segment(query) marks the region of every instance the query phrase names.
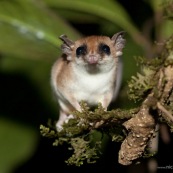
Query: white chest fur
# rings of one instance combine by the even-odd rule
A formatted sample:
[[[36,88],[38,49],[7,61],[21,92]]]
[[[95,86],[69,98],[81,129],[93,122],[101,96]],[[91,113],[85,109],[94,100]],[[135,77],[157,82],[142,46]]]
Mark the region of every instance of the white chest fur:
[[[90,104],[97,104],[104,96],[107,92],[114,92],[112,91],[114,88],[114,83],[115,77],[116,79],[115,72],[116,68],[114,66],[110,71],[95,73],[96,74],[91,74],[87,72],[82,71],[77,68],[76,67],[74,71],[75,79],[74,77],[75,82],[72,81],[71,86],[72,87],[70,87],[77,101],[80,102],[81,100],[85,100]]]

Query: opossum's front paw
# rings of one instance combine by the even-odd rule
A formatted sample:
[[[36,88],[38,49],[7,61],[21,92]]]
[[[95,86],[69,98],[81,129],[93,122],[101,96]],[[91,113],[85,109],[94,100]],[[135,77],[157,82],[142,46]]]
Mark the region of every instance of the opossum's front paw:
[[[64,122],[59,122],[59,120],[56,124],[56,128],[58,132],[62,131],[63,129],[62,125],[63,123]]]
[[[57,131],[59,132],[63,130],[63,125],[64,123],[68,123],[69,120],[74,118],[74,117],[71,113],[70,115],[65,118],[66,119],[61,120],[61,119],[57,121],[56,126]]]
[[[74,115],[70,114],[69,117],[68,115],[64,122],[67,123],[69,123],[67,122],[71,119],[74,119]]]

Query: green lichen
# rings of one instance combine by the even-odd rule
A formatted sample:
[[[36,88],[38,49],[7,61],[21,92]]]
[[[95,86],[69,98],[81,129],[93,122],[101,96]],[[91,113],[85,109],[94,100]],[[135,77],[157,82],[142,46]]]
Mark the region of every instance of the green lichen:
[[[82,111],[74,111],[73,114],[75,118],[68,121],[68,122],[63,124],[63,129],[59,132],[55,130],[52,126],[48,126],[40,125],[40,129],[41,135],[45,137],[54,139],[53,146],[57,146],[62,145],[65,143],[69,144],[69,150],[72,150],[73,152],[72,156],[66,160],[66,164],[80,166],[86,163],[95,163],[99,158],[101,154],[101,146],[103,138],[102,137],[97,140],[94,139],[93,134],[97,132],[102,133],[100,134],[105,134],[111,138],[113,142],[119,142],[123,140],[126,135],[124,128],[121,124],[134,115],[139,109],[123,110],[118,109],[109,111],[105,110],[99,102],[98,106],[95,109],[91,111],[87,104],[84,102],[80,103]]]
[[[86,140],[83,138],[78,137],[76,138],[71,139],[71,148],[68,149],[73,150],[75,151],[73,152],[72,156],[65,162],[69,165],[73,165],[80,166],[84,164],[85,162],[88,163],[95,163],[101,153],[100,154],[101,145],[101,141],[96,141],[93,147],[91,145],[91,140]]]
[[[132,76],[130,81],[128,83],[129,90],[128,93],[129,99],[134,100],[136,102],[144,99],[145,97],[152,89],[154,87],[157,80],[153,80],[155,73],[155,71],[148,67],[144,66],[143,67],[141,70],[143,72],[137,74],[136,76]]]

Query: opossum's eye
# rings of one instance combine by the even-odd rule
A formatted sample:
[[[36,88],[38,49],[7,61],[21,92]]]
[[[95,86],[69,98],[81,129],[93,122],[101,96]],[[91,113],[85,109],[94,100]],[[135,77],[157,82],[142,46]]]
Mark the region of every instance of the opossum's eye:
[[[110,47],[108,45],[101,43],[100,42],[99,46],[98,50],[99,48],[99,53],[103,54],[102,53],[109,55],[110,55]]]
[[[87,51],[87,46],[86,45],[83,45],[79,46],[76,50],[76,56],[78,57],[82,55],[86,55]]]

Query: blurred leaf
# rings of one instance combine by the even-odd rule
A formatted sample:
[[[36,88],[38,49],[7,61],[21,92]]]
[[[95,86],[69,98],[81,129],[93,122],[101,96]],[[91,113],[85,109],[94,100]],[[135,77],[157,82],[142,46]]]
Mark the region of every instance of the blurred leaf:
[[[117,25],[122,28],[130,34],[131,34],[132,37],[135,37],[139,32],[138,30],[131,20],[129,16],[122,6],[116,1],[110,0],[104,1],[106,0],[87,0],[83,1],[79,0],[56,0],[44,0],[50,7],[54,7],[54,8],[70,10],[78,11],[79,15],[82,11],[83,12],[97,16],[107,20]]]
[[[160,35],[161,33],[161,35],[164,39],[168,39],[172,34],[173,22],[172,20],[167,20],[163,21],[161,28],[162,29]]]
[[[0,172],[2,173],[6,173],[13,172],[13,169],[17,166],[23,162],[25,162],[33,153],[35,149],[37,141],[37,135],[34,131],[34,130],[28,127],[6,119],[0,118],[0,166]]]
[[[0,38],[1,36],[0,45],[0,52],[2,53],[11,54],[22,57],[33,58],[47,58],[53,56],[57,53],[56,47],[60,47],[59,46],[62,42],[58,39],[59,35],[66,33],[73,39],[79,36],[79,34],[59,17],[52,12],[49,11],[45,4],[40,1],[22,0],[0,0]]]
[[[79,16],[79,12],[78,11],[63,9],[58,8],[58,11],[57,8],[53,8],[51,9],[55,11],[54,12],[58,14],[64,18],[69,21],[71,21],[75,23],[81,23],[85,24],[93,22],[95,23],[99,23],[100,21],[98,16],[94,16],[91,14],[86,13],[81,11]]]
[[[152,1],[150,0],[146,0],[146,1],[152,8],[155,16],[154,17],[155,23],[154,21],[155,27],[154,25],[155,29],[156,34],[158,31],[158,36],[163,39],[166,39],[172,35],[173,20],[169,20],[169,16],[168,16],[164,14],[164,10],[169,10],[169,8],[170,8],[172,12],[172,8],[171,5],[173,2],[172,0],[156,0]],[[161,26],[158,26],[158,22],[159,24]]]
[[[46,2],[51,6],[63,9],[67,9],[74,10],[80,12],[86,12],[86,13],[95,15],[101,17],[118,24],[119,26],[127,26],[127,23],[128,25],[130,20],[129,16],[123,8],[123,7],[119,5],[116,1],[108,0],[107,1],[103,0],[87,0],[83,1],[79,0],[72,0],[74,1],[68,0],[62,0],[64,1],[59,0],[53,1],[55,0],[43,0]],[[131,23],[130,26],[130,27],[134,28]],[[123,28],[125,27],[121,27]]]
[[[167,2],[167,0],[155,0],[153,1],[149,0],[145,0],[152,8],[154,12],[155,10],[155,12],[161,9],[162,7],[163,3]]]
[[[43,40],[36,40],[31,33],[19,33],[16,28],[15,28],[10,25],[4,24],[0,24],[0,38],[1,36],[0,45],[0,52],[4,54],[8,54],[12,56],[23,58],[36,59],[45,59],[49,60],[56,56],[58,53],[58,49],[50,44],[48,44]]]

